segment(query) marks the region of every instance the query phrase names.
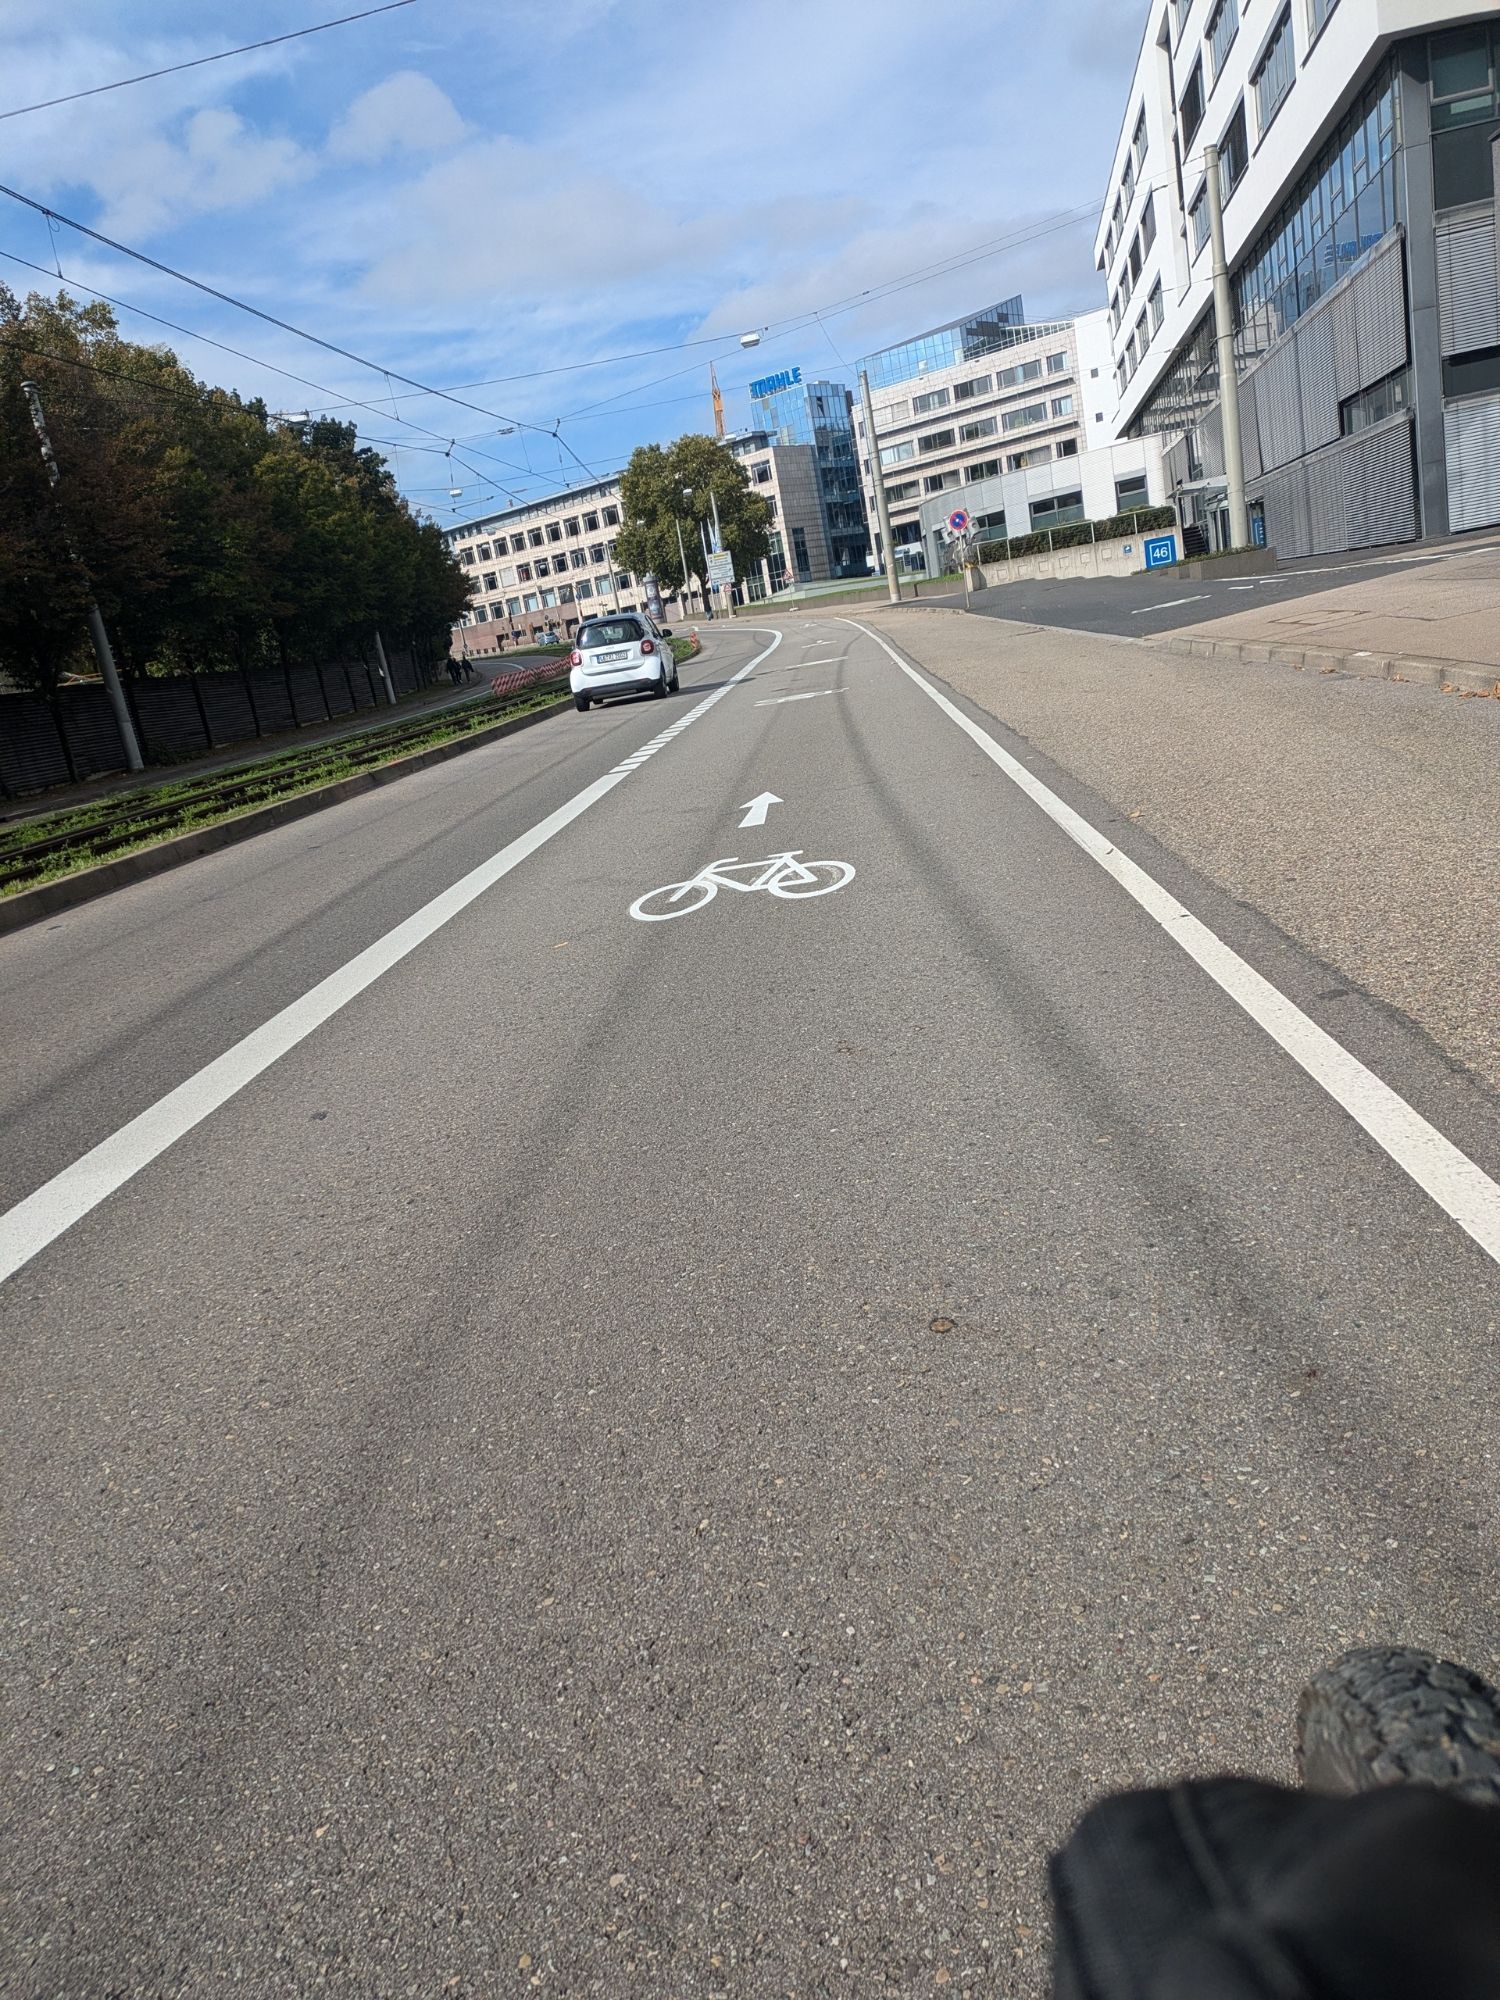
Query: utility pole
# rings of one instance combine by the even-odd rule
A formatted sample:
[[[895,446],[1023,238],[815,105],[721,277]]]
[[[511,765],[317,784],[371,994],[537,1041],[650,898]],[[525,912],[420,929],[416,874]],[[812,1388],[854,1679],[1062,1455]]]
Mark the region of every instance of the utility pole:
[[[689,616],[692,609],[688,589],[688,569],[680,519],[674,515],[674,525],[677,535],[682,576],[682,593],[684,608]]]
[[[1239,391],[1233,351],[1232,304],[1224,236],[1219,149],[1210,143],[1204,153],[1211,242],[1216,340],[1231,546],[1239,550],[1249,546],[1250,540],[1239,410]]]
[[[900,602],[900,588],[891,533],[890,521],[867,371],[861,369],[859,377],[866,438],[869,453],[872,482],[875,493],[878,523],[890,600],[893,604]]]
[[[102,616],[91,592],[87,610],[87,619],[91,638],[118,727],[129,771],[139,772],[145,768],[133,720],[126,702]],[[38,390],[32,381],[24,381],[19,385],[27,401],[51,488],[56,491],[61,477],[47,430]],[[72,563],[88,578],[59,502],[58,512],[66,546]]]
[[[389,667],[380,631],[377,626],[374,633],[374,641],[381,675],[384,681],[388,704],[393,707],[397,705],[397,697]],[[463,639],[463,650],[467,657],[466,635]]]

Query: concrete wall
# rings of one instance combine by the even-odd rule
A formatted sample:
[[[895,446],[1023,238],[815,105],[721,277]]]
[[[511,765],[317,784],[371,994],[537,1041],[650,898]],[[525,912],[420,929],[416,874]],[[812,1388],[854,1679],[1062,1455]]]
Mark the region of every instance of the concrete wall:
[[[1126,575],[1144,571],[1144,537],[1136,536],[1129,540],[1081,545],[1019,558],[1009,562],[983,565],[981,572],[988,587],[1016,581]],[[1165,531],[1152,529],[1154,535]]]

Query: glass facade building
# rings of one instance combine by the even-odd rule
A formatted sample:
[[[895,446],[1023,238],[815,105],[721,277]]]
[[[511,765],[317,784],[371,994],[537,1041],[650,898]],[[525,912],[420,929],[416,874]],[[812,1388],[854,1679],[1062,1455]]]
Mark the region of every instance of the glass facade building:
[[[864,575],[868,570],[871,545],[860,480],[850,392],[843,384],[828,381],[798,382],[751,401],[757,424],[776,444],[805,446],[811,448],[831,572],[835,576]]]
[[[982,358],[1013,343],[1025,320],[1022,296],[1016,295],[978,313],[930,331],[914,339],[870,355],[859,366],[868,372],[872,388],[889,386],[927,372],[946,368]]]

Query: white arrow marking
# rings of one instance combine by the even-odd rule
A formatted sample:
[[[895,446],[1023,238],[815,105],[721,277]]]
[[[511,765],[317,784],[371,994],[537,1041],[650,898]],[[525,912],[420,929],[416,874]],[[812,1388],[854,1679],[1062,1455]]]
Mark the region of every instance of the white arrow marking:
[[[811,691],[762,700],[755,703],[756,706],[778,705],[786,703],[818,698],[823,695],[830,695],[841,690],[829,689],[830,690]]]
[[[769,808],[773,805],[785,802],[778,796],[768,791],[759,795],[751,801],[745,802],[746,816],[738,823],[741,828],[760,826],[766,823]]]

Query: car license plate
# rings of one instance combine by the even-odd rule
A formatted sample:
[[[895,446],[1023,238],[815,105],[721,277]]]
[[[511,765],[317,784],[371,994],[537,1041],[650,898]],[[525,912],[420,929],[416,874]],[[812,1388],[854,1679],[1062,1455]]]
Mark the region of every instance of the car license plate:
[[[630,648],[621,648],[600,653],[595,656],[595,664],[603,664],[609,662],[621,660],[629,657]]]

